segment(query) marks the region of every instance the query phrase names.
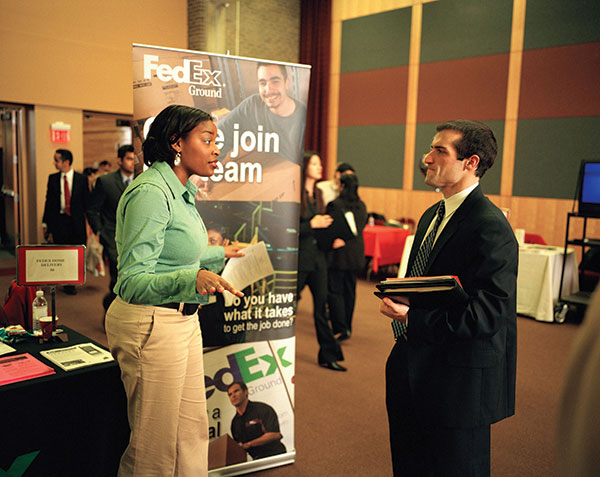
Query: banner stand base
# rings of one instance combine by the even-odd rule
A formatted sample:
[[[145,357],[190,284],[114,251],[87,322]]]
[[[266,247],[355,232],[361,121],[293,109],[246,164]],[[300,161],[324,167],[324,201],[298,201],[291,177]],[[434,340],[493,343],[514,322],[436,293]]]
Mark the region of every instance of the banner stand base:
[[[256,472],[272,468],[295,463],[296,450],[271,457],[267,457],[256,460],[241,463],[217,469],[210,470],[208,474],[210,477],[225,476],[233,476],[246,474],[252,472]]]

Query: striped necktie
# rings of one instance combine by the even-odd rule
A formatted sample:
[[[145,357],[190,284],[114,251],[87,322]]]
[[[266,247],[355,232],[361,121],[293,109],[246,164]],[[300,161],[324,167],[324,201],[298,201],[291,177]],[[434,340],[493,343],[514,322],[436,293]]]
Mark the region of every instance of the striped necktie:
[[[438,229],[445,215],[445,204],[443,199],[438,206],[436,219],[433,227],[431,231],[424,240],[421,245],[410,271],[406,277],[417,277],[422,275],[426,267]],[[394,319],[391,324],[393,329],[394,337],[397,340],[400,336],[407,340],[407,325]]]

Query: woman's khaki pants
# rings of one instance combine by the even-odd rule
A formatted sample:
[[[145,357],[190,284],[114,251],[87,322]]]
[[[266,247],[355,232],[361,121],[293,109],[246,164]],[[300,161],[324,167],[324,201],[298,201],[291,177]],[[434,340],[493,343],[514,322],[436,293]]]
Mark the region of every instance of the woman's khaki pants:
[[[106,318],[106,330],[110,351],[119,364],[128,404],[128,418],[131,430],[130,441],[121,459],[118,476],[122,477],[129,476],[170,476],[189,477],[206,476],[208,472],[208,422],[204,379],[202,338],[197,314],[186,316],[173,309],[161,307],[128,304],[117,297],[109,308]]]

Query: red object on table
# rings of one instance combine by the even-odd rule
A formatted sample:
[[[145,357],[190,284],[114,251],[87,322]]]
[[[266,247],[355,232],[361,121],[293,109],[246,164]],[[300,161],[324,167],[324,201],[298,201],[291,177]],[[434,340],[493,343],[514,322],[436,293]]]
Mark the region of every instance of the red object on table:
[[[529,233],[525,233],[524,241],[525,243],[534,244],[547,245],[547,244],[541,235],[537,234]]]
[[[365,255],[372,258],[372,268],[374,273],[377,273],[380,266],[392,264],[399,264],[401,260],[406,238],[411,233],[409,229],[377,225],[366,225],[363,231],[363,235],[365,246]]]

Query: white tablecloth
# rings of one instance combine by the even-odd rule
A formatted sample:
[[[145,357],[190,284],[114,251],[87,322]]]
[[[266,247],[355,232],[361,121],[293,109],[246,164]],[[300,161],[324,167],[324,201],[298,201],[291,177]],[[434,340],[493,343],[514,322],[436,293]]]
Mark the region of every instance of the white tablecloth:
[[[558,301],[564,248],[529,244],[519,247],[519,264],[517,282],[517,313],[530,316],[540,321],[554,322],[554,306]],[[562,297],[579,291],[578,275],[576,254],[573,249],[568,249],[565,270]]]

